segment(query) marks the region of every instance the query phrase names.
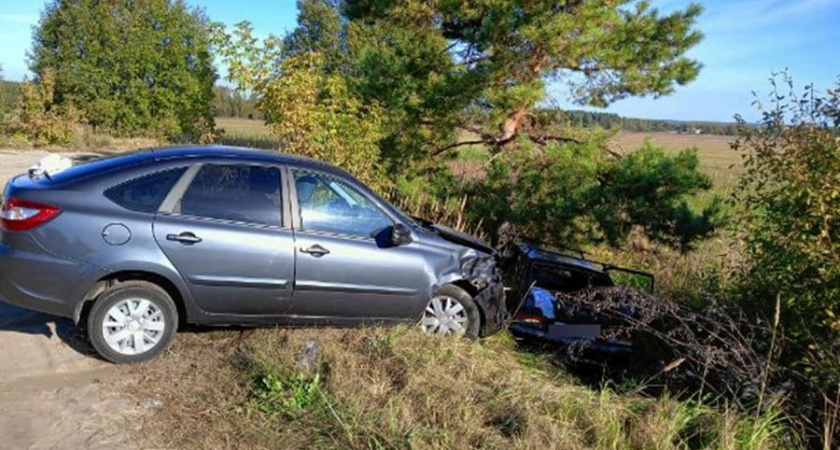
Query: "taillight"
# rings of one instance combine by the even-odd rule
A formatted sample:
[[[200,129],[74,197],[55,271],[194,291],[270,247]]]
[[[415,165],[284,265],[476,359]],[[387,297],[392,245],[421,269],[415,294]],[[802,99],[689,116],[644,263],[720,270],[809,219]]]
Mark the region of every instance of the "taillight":
[[[49,221],[54,218],[61,212],[60,208],[31,201],[13,197],[5,201],[0,208],[0,228],[10,231],[25,231],[30,230]]]

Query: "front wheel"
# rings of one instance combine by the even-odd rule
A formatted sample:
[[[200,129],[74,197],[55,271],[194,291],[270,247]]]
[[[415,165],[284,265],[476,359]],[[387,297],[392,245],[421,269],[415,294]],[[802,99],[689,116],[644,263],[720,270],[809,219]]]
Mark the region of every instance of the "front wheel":
[[[480,330],[480,313],[471,295],[463,289],[454,285],[446,285],[439,289],[429,302],[423,313],[420,323],[421,328],[426,334],[449,336],[461,336],[471,339],[477,338]]]
[[[144,362],[152,359],[161,353],[171,344],[178,326],[178,317],[177,310],[169,294],[157,285],[142,281],[128,281],[117,284],[101,294],[94,304],[87,321],[87,329],[92,345],[103,358],[118,364]]]

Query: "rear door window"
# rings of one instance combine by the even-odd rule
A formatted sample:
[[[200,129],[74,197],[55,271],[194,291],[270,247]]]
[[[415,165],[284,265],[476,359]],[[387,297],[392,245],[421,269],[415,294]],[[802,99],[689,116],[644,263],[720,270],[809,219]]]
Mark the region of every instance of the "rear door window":
[[[271,167],[240,165],[203,165],[185,193],[176,209],[180,214],[222,220],[273,226],[282,226],[281,174],[279,169]]]
[[[105,190],[105,196],[115,203],[125,208],[133,211],[155,213],[166,196],[184,172],[185,168],[178,168],[154,173],[140,177]]]

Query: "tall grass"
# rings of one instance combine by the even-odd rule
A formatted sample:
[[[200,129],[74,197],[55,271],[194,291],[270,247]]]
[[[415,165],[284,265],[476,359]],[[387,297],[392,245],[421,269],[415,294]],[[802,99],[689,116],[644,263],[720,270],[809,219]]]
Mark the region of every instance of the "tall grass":
[[[622,395],[606,387],[596,391],[572,382],[549,365],[523,361],[504,335],[476,343],[461,340],[430,338],[411,328],[355,330],[263,330],[248,332],[243,338],[232,331],[182,337],[168,356],[141,368],[125,384],[137,398],[158,397],[168,406],[146,418],[144,444],[172,448],[461,448],[517,449],[546,448],[584,449],[790,449],[781,420],[771,411],[757,417],[744,416],[728,408],[713,408],[700,401],[679,401],[673,397],[647,398],[631,393]],[[307,371],[299,365],[300,352],[310,341],[318,343],[318,362]]]

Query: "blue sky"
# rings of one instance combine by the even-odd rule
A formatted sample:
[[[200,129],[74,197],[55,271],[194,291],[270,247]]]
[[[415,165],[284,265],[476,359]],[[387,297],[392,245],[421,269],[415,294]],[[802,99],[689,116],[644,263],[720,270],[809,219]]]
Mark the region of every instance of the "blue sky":
[[[814,83],[819,89],[835,86],[840,74],[840,0],[708,0],[702,3],[706,9],[699,21],[699,27],[705,35],[704,41],[690,52],[690,56],[700,61],[704,66],[698,79],[670,96],[658,99],[636,98],[619,101],[606,110],[625,116],[668,119],[729,121],[736,113],[755,118],[751,91],[767,92],[769,85],[767,81],[772,72],[787,68],[797,84]],[[26,51],[30,46],[31,30],[46,2],[39,0],[0,0],[0,62],[5,79],[20,80],[27,74]],[[295,0],[253,0],[234,2],[227,0],[190,0],[190,4],[204,7],[211,19],[231,24],[244,20],[252,21],[258,34],[282,33],[294,26],[296,15]],[[680,0],[652,1],[664,13],[684,6],[689,2]],[[561,106],[569,107],[564,86],[553,86],[550,90],[553,99]]]

